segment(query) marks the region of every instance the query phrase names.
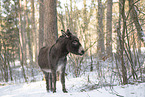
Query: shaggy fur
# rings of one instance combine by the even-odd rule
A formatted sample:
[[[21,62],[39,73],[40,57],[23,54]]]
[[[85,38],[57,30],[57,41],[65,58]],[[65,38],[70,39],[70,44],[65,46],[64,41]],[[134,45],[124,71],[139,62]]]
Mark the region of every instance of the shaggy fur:
[[[84,53],[84,51],[80,43],[78,38],[76,36],[72,35],[68,29],[66,32],[63,32],[64,34],[58,38],[58,39],[54,45],[50,47],[45,47],[41,48],[39,54],[38,59],[38,63],[41,69],[45,75],[46,81],[46,88],[49,93],[49,90],[55,92],[56,92],[56,73],[59,72],[60,74],[62,86],[62,91],[66,93],[67,91],[65,87],[65,70],[67,59],[66,57],[69,52],[77,55],[83,55]]]

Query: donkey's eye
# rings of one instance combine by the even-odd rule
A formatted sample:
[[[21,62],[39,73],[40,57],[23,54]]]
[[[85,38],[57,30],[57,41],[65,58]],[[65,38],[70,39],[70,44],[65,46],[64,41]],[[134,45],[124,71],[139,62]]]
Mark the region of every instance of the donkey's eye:
[[[73,41],[72,44],[74,45],[78,45],[78,42],[77,41]]]

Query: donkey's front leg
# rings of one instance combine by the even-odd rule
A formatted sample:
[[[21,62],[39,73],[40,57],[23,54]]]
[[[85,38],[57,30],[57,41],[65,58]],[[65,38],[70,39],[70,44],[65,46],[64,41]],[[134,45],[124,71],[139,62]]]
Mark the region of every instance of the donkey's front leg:
[[[67,91],[65,87],[65,67],[64,67],[61,73],[60,72],[62,86],[62,91],[65,93],[67,93]]]
[[[57,92],[56,91],[56,71],[54,72],[52,72],[52,83],[53,93]]]

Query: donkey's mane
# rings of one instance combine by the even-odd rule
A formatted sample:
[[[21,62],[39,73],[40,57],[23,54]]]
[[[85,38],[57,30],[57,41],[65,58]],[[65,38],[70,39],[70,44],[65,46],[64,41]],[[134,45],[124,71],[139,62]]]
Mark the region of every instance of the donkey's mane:
[[[62,35],[56,40],[56,44],[59,40],[60,41],[66,38],[66,36],[64,35]]]
[[[52,47],[50,49],[49,53],[50,53],[52,49],[55,45],[57,43],[59,42],[57,41],[62,41],[67,37],[65,35],[61,35],[56,41],[56,43],[52,45]]]

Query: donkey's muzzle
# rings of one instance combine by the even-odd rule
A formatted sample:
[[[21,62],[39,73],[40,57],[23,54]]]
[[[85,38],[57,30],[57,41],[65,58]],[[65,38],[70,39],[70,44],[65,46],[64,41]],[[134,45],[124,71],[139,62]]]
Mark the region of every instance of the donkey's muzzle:
[[[80,46],[78,54],[79,53],[81,55],[83,55],[85,52],[82,46]]]

